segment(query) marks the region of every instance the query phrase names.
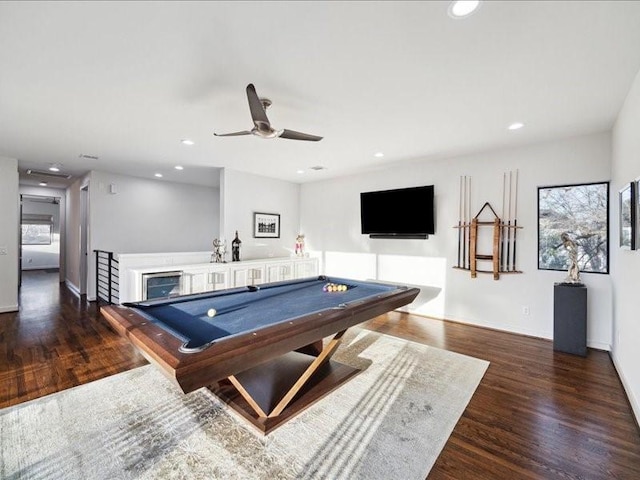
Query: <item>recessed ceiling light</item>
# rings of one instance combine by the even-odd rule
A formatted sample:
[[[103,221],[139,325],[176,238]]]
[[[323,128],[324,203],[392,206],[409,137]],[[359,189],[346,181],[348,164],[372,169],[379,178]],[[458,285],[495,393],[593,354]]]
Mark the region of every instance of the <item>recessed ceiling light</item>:
[[[162,178],[164,176],[160,173],[155,173],[154,176],[158,178]]]
[[[508,126],[508,129],[514,131],[512,130],[517,130],[522,128],[523,126],[524,128],[524,124],[520,122],[514,122]]]
[[[378,152],[374,154],[374,157],[380,158],[384,157],[384,153],[382,152]]]
[[[60,170],[61,169],[57,166],[55,165],[51,165],[53,166],[49,167],[49,170],[53,172],[59,172]]]
[[[462,18],[468,16],[478,9],[480,4],[480,0],[458,0],[451,3],[448,10],[449,15],[453,18]]]
[[[183,170],[184,168],[183,166],[177,165],[174,168],[177,170]]]
[[[48,185],[47,182],[41,182],[40,181],[39,186],[46,186]]]
[[[192,140],[188,139],[182,139],[181,142],[182,144],[192,146],[190,145],[194,145],[194,142]]]
[[[304,170],[297,170],[297,174],[304,174]]]

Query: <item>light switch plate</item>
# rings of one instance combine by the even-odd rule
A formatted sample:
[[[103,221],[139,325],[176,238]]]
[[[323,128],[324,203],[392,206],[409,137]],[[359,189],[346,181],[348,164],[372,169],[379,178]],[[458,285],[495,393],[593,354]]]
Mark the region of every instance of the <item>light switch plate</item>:
[[[0,255],[7,255],[7,247],[5,246],[0,246]]]

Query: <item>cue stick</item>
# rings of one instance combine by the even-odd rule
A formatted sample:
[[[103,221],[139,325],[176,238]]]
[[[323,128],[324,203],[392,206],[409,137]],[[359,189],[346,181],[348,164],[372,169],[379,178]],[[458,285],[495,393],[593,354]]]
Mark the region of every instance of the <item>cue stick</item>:
[[[506,200],[505,202],[506,190],[506,172],[503,172],[503,185],[502,208],[501,229],[500,252],[500,270],[503,271],[505,270],[504,266],[505,262],[505,243],[504,245],[505,239],[505,208]]]
[[[468,208],[469,234],[469,243],[471,240],[471,209],[470,211],[471,203],[471,176],[469,176],[468,179]],[[470,255],[470,250],[471,252],[470,246],[467,252],[467,257],[469,268],[470,269],[471,268]]]
[[[462,213],[463,222],[462,239],[463,244],[462,247],[462,264],[463,268],[466,268],[466,208],[466,190],[467,180],[466,176],[463,176],[462,193],[463,202]]]
[[[461,228],[462,220],[462,176],[460,176],[459,187],[459,208],[458,231],[458,248],[457,267],[460,268],[461,264],[461,238],[462,232]]]
[[[514,210],[514,221],[513,244],[513,271],[516,271],[516,245],[517,223],[517,203],[518,197],[518,181],[519,171],[520,170],[516,169],[515,182],[515,187]]]
[[[469,244],[468,239],[470,234],[469,227],[469,206],[468,202],[469,188],[469,177],[465,175],[464,198],[464,223],[465,227],[464,232],[464,246],[463,261],[465,268],[469,268],[468,256],[469,248]]]
[[[509,188],[508,211],[507,236],[506,271],[510,271],[510,258],[511,254],[510,250],[511,238],[511,209],[512,187],[512,170],[509,173]]]

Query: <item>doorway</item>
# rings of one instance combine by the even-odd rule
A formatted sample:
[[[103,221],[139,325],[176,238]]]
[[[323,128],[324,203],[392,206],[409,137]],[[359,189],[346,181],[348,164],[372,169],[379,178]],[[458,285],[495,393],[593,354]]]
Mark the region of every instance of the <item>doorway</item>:
[[[89,186],[85,185],[80,191],[80,258],[80,296],[86,296],[88,291],[88,272],[89,264],[88,259],[89,245],[88,217],[89,207]]]
[[[21,208],[20,215],[20,273],[32,270],[59,270],[61,265],[61,218],[60,197],[39,195],[21,194],[20,199]]]

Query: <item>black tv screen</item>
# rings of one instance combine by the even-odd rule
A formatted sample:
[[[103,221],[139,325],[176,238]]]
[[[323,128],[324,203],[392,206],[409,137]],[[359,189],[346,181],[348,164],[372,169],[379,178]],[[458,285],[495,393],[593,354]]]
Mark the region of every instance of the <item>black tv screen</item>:
[[[363,234],[386,236],[419,236],[425,239],[427,234],[435,234],[434,209],[434,187],[431,185],[418,187],[361,193],[361,225]]]

